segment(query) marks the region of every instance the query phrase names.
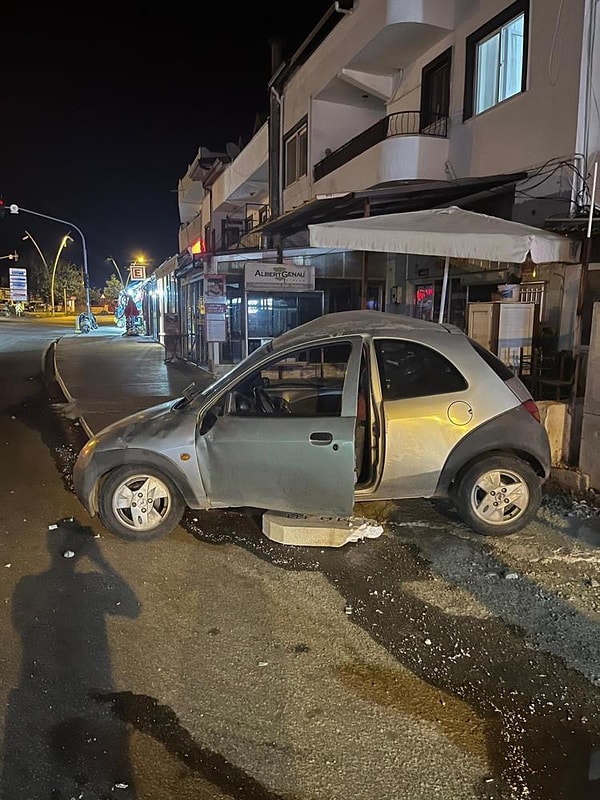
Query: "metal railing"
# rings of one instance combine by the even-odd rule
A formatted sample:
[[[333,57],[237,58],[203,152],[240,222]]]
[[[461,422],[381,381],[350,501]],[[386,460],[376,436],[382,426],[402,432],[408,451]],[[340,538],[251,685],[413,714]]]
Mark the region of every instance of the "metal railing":
[[[316,182],[386,139],[392,137],[398,136],[419,135],[446,138],[448,133],[448,116],[426,113],[419,111],[405,111],[386,116],[370,127],[328,155],[313,167],[313,177]]]

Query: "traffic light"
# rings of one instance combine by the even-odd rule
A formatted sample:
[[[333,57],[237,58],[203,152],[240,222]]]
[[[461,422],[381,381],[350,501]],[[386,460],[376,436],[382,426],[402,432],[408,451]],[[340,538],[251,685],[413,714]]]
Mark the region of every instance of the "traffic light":
[[[1,195],[0,198],[0,218],[3,218],[5,214],[7,208],[3,197]]]

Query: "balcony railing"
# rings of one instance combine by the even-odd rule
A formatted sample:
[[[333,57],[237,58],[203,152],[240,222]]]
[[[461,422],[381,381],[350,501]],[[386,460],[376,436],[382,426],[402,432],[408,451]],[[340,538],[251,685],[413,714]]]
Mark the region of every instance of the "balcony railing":
[[[403,111],[385,117],[328,155],[314,166],[313,171],[314,180],[317,181],[344,165],[384,140],[388,138],[397,136],[418,135],[439,137],[446,138],[448,133],[448,116],[426,113],[419,111]]]

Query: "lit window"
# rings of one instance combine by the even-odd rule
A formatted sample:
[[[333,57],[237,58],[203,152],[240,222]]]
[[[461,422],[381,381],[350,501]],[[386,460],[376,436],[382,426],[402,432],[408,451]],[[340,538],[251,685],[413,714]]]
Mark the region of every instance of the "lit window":
[[[518,0],[467,38],[464,119],[478,114],[525,90],[525,83],[527,63],[528,7],[528,0]]]
[[[524,14],[521,14],[477,46],[476,91],[475,113],[479,113],[520,92],[521,88],[523,68]]]

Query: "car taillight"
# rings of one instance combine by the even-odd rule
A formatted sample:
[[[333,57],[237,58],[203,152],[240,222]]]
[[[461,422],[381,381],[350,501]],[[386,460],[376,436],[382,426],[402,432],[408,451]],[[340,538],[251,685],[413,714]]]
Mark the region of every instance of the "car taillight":
[[[541,422],[540,413],[538,408],[536,404],[533,400],[528,400],[524,402],[523,401],[522,405],[526,411],[527,411],[539,422]]]

